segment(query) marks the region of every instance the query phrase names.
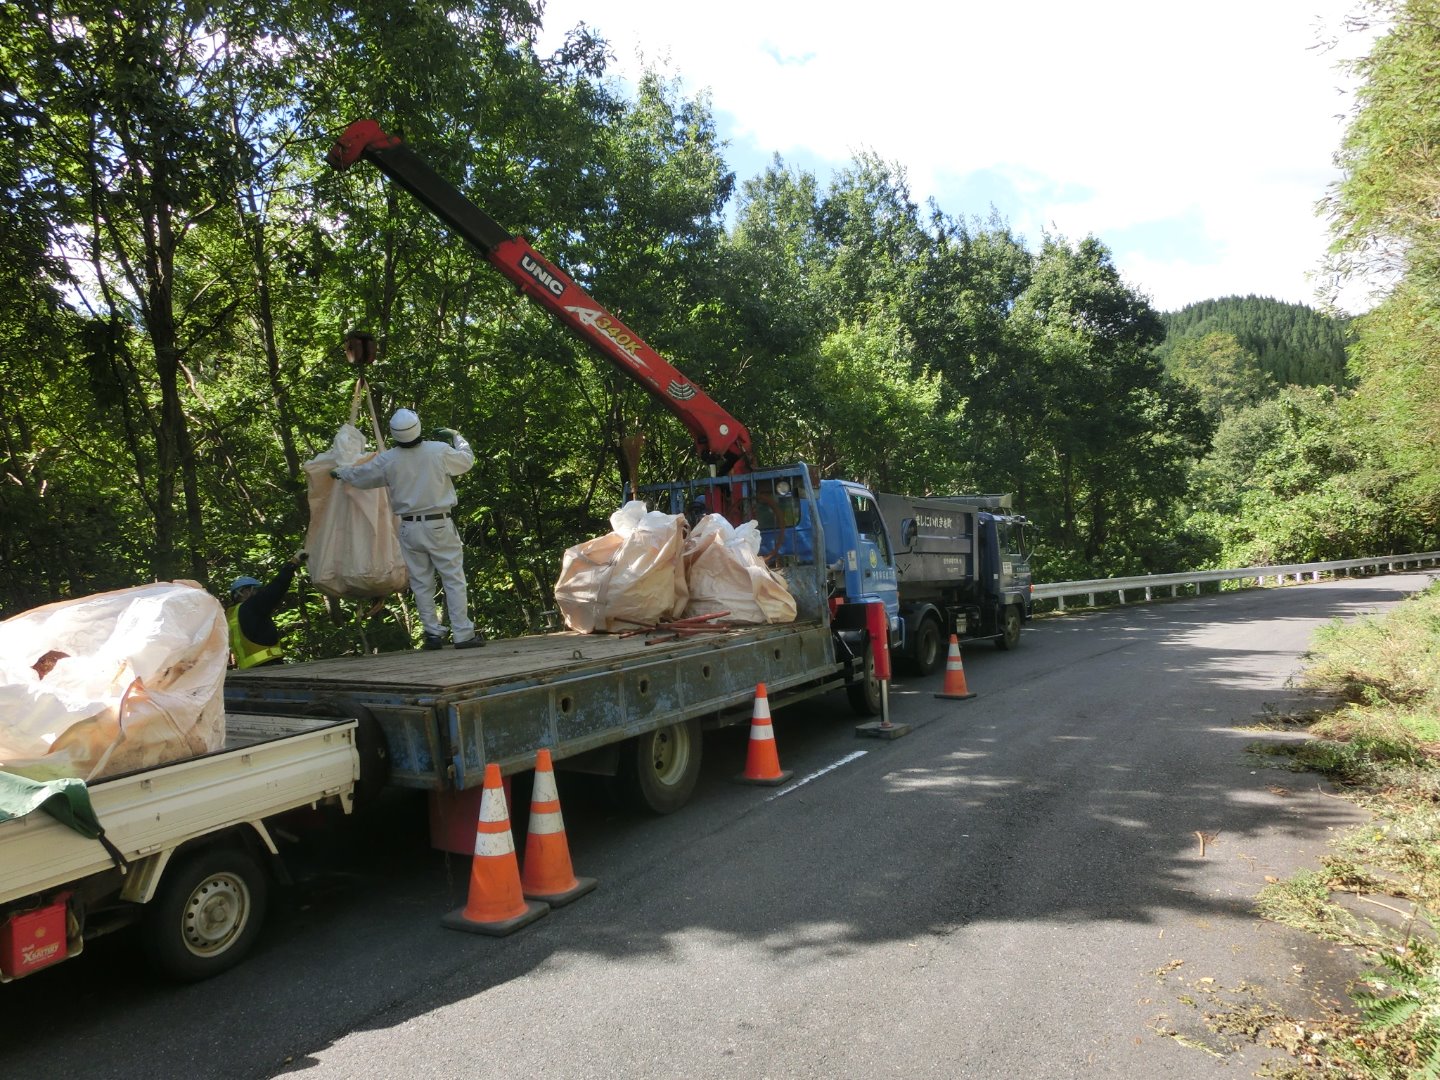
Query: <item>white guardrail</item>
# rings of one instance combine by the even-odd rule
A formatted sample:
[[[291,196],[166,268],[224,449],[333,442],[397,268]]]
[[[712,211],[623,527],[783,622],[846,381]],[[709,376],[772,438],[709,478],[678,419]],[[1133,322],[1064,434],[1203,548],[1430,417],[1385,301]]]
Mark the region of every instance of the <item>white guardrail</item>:
[[[1121,605],[1126,603],[1126,593],[1143,592],[1143,600],[1152,600],[1156,590],[1169,587],[1172,598],[1182,588],[1193,585],[1198,596],[1204,583],[1235,581],[1243,588],[1246,580],[1263,587],[1270,578],[1279,586],[1289,581],[1321,580],[1322,575],[1344,573],[1348,578],[1353,570],[1362,573],[1392,572],[1412,566],[1440,565],[1440,551],[1312,563],[1146,575],[1134,577],[1084,580],[1033,585],[1032,600],[1054,599],[1058,610],[1064,612],[1066,598],[1085,596],[1087,606],[1097,606],[1097,598],[1113,594]]]

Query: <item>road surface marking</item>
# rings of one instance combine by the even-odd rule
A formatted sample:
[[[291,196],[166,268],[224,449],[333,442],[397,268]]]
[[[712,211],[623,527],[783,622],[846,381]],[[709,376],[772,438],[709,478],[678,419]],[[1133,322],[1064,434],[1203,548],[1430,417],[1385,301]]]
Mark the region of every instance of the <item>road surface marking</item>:
[[[858,750],[819,770],[808,775],[768,797],[765,801],[772,801],[837,768],[866,755],[869,751],[863,750]]]

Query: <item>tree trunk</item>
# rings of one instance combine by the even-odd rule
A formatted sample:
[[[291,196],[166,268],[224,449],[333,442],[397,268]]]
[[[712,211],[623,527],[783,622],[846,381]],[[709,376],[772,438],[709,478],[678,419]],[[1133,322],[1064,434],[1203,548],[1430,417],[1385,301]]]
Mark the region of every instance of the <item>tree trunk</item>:
[[[267,378],[276,412],[276,426],[286,465],[286,473],[300,520],[305,520],[308,513],[308,499],[305,485],[300,482],[301,466],[294,434],[296,425],[291,409],[289,388],[283,376],[273,311],[265,226],[256,208],[253,191],[247,191],[248,212],[242,208],[241,215],[251,256],[256,288],[256,320],[266,363]]]

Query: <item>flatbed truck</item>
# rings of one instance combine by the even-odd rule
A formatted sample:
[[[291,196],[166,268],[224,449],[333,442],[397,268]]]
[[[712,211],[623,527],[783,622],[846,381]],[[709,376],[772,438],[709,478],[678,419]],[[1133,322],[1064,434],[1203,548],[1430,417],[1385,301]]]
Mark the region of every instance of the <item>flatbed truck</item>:
[[[361,655],[235,672],[225,682],[227,708],[255,712],[332,712],[359,718],[362,777],[359,797],[384,784],[426,790],[431,800],[432,843],[448,850],[469,852],[485,767],[494,762],[505,776],[532,768],[539,748],[549,749],[556,766],[615,775],[632,803],[663,814],[684,805],[698,780],[703,729],[748,720],[760,682],[774,706],[843,688],[855,713],[870,718],[882,710],[882,690],[875,674],[876,649],[907,649],[928,621],[905,622],[897,584],[896,551],[876,497],[865,485],[842,479],[821,479],[804,463],[758,469],[747,428],[520,236],[512,235],[373,119],[351,123],[326,156],[337,170],[366,160],[416,198],[518,288],[654,397],[687,427],[708,476],[642,487],[630,493],[655,510],[688,515],[696,505],[738,524],[753,520],[761,527],[761,551],[797,600],[794,622],[687,635],[535,635],[490,642],[485,649]],[[884,608],[875,637],[869,631],[874,605]]]
[[[686,803],[698,779],[704,729],[749,720],[760,682],[773,706],[843,688],[859,715],[877,715],[880,695],[864,620],[865,577],[885,568],[848,555],[842,528],[822,514],[820,490],[804,464],[646,488],[640,493],[658,508],[677,513],[702,498],[725,503],[760,521],[763,550],[796,599],[797,618],[791,623],[726,628],[717,632],[608,634],[550,633],[490,641],[482,650],[394,651],[232,671],[225,683],[226,707],[237,712],[324,713],[359,717],[363,795],[384,784],[430,791],[435,845],[450,850],[473,848],[474,811],[486,764],[497,763],[505,776],[533,768],[538,749],[549,748],[557,768],[614,775],[628,801],[650,812],[669,813]]]

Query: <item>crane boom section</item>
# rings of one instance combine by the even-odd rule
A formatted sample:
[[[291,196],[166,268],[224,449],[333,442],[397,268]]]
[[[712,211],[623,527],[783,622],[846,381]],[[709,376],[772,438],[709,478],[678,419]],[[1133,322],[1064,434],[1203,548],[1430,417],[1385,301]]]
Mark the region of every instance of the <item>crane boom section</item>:
[[[638,383],[683,423],[692,436],[698,453],[721,473],[752,471],[749,430],[533,247],[526,239],[509,233],[435,171],[397,137],[386,134],[373,119],[351,123],[328,154],[329,163],[342,170],[364,157],[416,198],[450,228],[474,246],[529,299],[541,306]]]

